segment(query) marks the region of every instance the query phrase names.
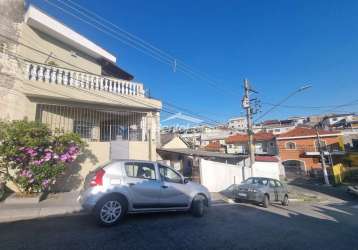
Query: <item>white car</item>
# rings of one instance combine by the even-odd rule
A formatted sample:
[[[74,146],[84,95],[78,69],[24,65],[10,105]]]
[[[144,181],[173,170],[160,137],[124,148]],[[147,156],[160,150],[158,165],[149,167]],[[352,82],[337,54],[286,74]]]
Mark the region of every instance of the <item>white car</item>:
[[[156,162],[147,161],[125,160],[116,160],[108,163],[92,172],[87,176],[84,187],[78,199],[84,209],[91,211],[101,225],[110,226],[118,223],[124,217],[126,213],[139,213],[165,211],[191,211],[194,216],[200,217],[204,215],[205,207],[210,206],[211,197],[209,191],[203,186],[197,183],[189,181],[176,171],[169,167]]]

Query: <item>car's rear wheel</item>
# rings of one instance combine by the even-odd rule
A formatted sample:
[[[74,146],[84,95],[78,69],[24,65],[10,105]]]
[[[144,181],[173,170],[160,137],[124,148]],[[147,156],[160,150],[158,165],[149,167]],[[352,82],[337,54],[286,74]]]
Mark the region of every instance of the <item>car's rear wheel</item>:
[[[99,201],[95,208],[94,212],[98,223],[103,226],[112,226],[118,224],[122,219],[125,215],[127,211],[127,203],[125,199],[123,197],[115,195],[111,195],[107,197],[105,197]]]
[[[288,206],[289,202],[288,196],[286,194],[282,202],[283,207],[284,206]]]
[[[242,200],[239,198],[235,198],[235,202],[238,203],[242,203]]]
[[[268,195],[264,195],[263,206],[263,207],[267,208],[270,204],[269,196]]]
[[[192,211],[193,216],[198,217],[202,217],[205,213],[205,197],[202,195],[196,195],[193,199],[191,209],[191,213]]]

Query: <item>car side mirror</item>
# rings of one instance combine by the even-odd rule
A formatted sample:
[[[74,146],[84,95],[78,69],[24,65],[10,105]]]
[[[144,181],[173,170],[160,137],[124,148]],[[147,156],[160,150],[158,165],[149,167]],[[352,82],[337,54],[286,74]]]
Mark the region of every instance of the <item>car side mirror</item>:
[[[185,177],[184,178],[183,183],[186,184],[190,181],[189,178]]]

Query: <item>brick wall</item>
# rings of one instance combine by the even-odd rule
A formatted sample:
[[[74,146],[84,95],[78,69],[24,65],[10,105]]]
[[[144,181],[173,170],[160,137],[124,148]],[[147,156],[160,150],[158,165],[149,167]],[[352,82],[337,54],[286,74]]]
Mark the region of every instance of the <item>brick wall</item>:
[[[321,168],[321,164],[318,156],[313,156],[309,157],[304,155],[305,152],[313,152],[317,151],[315,144],[316,138],[312,137],[313,138],[291,139],[283,139],[277,140],[278,150],[279,148],[279,154],[282,162],[288,160],[298,160],[305,163],[306,170],[308,171],[314,168]],[[330,137],[321,137],[321,141],[325,141],[327,146],[338,145],[339,143],[339,136],[332,136]],[[289,142],[295,143],[295,149],[287,149],[285,145]]]

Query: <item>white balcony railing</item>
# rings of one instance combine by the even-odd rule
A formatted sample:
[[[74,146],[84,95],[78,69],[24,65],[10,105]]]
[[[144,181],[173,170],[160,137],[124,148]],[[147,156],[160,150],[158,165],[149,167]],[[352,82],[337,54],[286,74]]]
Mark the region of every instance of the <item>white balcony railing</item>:
[[[68,86],[90,90],[95,91],[103,91],[108,92],[119,95],[125,95],[144,96],[143,84],[128,81],[114,78],[102,76],[66,69],[61,68],[53,66],[30,62],[26,62],[26,73],[25,78],[29,80],[59,85]]]

